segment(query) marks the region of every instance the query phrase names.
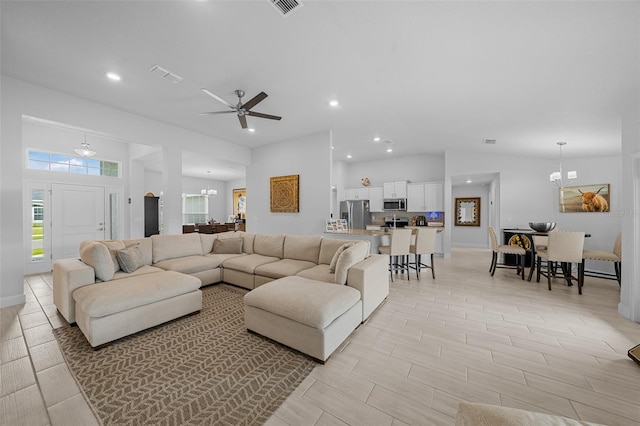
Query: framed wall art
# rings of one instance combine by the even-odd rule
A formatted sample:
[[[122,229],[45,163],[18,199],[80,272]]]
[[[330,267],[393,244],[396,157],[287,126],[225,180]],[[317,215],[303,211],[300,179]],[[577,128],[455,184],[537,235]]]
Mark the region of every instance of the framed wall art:
[[[270,177],[270,212],[299,212],[299,175],[287,175],[289,176]]]
[[[561,187],[559,189],[559,204],[560,212],[610,212],[610,184],[593,184],[588,185]]]
[[[480,217],[481,211],[480,209],[481,197],[467,197],[465,198],[455,198],[455,226],[480,226]]]
[[[241,216],[241,218],[244,218],[246,214],[246,188],[241,188],[239,189],[233,189],[233,212],[235,217],[237,218],[239,213]]]

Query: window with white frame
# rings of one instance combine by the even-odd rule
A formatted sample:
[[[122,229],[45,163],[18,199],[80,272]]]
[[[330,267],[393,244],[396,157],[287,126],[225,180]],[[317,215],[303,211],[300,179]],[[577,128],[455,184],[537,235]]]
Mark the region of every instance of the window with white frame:
[[[34,170],[43,170],[67,173],[97,176],[119,177],[119,162],[106,161],[82,157],[70,156],[68,155],[42,151],[28,150],[28,168]]]
[[[196,194],[183,194],[182,203],[182,218],[183,216],[182,224],[186,224],[207,223],[208,219],[208,210],[209,206],[208,199],[208,195]]]

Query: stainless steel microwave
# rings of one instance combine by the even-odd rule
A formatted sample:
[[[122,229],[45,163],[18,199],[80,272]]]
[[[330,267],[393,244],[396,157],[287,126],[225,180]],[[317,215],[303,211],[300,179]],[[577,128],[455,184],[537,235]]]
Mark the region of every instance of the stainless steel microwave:
[[[406,211],[407,207],[406,206],[406,199],[384,199],[383,202],[383,209],[386,211]]]

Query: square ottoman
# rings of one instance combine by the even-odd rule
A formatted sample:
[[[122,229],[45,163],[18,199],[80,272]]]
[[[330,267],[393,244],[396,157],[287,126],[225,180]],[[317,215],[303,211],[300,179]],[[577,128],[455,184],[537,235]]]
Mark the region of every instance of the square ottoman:
[[[362,320],[362,304],[360,292],[348,286],[322,282],[300,277],[291,276],[272,281],[251,291],[244,296],[245,312],[245,324],[247,329],[276,341],[308,355],[323,363],[340,344],[355,330]]]

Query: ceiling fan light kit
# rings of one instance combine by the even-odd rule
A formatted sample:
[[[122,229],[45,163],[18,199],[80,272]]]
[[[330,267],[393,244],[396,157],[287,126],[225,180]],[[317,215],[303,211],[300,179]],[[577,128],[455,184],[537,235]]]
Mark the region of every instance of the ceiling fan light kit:
[[[227,106],[232,110],[228,111],[217,111],[200,113],[200,115],[205,115],[231,113],[235,112],[237,115],[243,129],[248,129],[246,116],[248,115],[254,117],[275,120],[280,120],[283,117],[267,114],[251,111],[251,109],[264,100],[268,96],[265,92],[261,92],[245,103],[242,102],[245,92],[239,89],[235,90],[235,93],[238,98],[238,102],[235,106],[222,98],[216,95],[207,89],[203,88],[201,90],[206,94],[211,97]]]

